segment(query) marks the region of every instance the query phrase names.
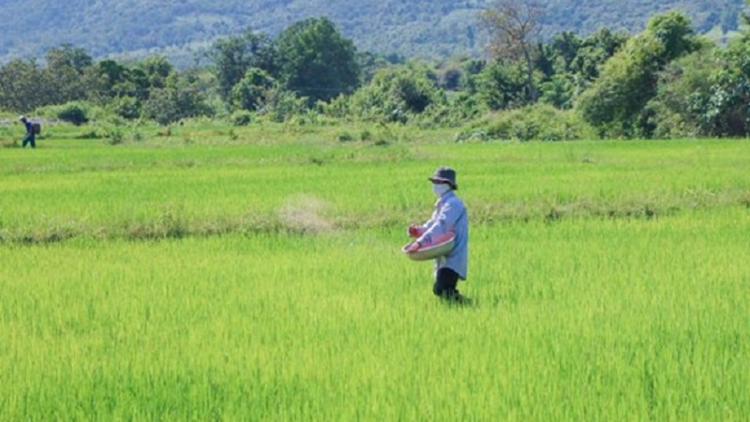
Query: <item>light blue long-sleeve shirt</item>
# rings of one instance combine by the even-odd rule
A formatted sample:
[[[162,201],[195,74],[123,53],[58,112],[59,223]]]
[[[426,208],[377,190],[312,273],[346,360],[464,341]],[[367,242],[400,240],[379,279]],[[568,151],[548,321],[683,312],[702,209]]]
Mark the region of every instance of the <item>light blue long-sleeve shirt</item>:
[[[446,255],[435,260],[435,270],[446,267],[451,269],[457,273],[461,280],[465,280],[467,276],[468,252],[468,213],[462,201],[453,191],[449,191],[437,200],[432,217],[421,227],[425,230],[417,240],[422,244],[431,242],[432,237],[451,231],[455,232],[455,244],[453,250]]]

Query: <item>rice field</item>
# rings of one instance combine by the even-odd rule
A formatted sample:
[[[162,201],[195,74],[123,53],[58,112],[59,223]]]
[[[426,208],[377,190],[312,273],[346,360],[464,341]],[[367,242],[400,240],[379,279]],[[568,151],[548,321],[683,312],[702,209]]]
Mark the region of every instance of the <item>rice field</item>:
[[[157,137],[117,146],[68,136],[65,127],[35,150],[0,149],[0,421],[86,420],[441,421],[657,420],[744,421],[750,417],[750,255],[750,186],[748,141],[707,140],[656,142],[496,143],[456,144],[443,132],[410,133],[386,143],[336,141],[336,128],[289,134],[283,127],[269,133],[241,132],[232,140],[215,128],[187,128],[167,139]],[[426,177],[440,164],[457,168],[459,193],[469,208],[471,224],[469,279],[458,287],[472,302],[466,306],[443,303],[432,295],[432,264],[409,261],[400,254],[408,223],[428,218],[434,200]]]

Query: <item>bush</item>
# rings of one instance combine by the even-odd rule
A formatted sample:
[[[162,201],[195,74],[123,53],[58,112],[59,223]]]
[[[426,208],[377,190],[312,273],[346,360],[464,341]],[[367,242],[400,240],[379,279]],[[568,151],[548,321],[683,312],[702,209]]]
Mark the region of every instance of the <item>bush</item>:
[[[60,106],[57,112],[57,118],[63,121],[71,123],[77,126],[79,126],[90,121],[88,116],[89,110],[88,106],[83,103],[77,102],[71,102]]]
[[[574,111],[560,110],[550,105],[538,104],[530,107],[502,112],[493,115],[487,120],[458,134],[455,140],[464,141],[473,139],[486,140],[492,139],[499,140],[505,140],[528,141],[532,140],[551,141],[561,141],[587,139],[595,138],[595,132],[593,128],[582,120]]]
[[[422,114],[432,106],[446,104],[445,96],[428,77],[428,68],[418,64],[407,66],[392,67],[380,70],[369,84],[361,88],[346,100],[338,99],[328,108],[332,115],[348,114],[364,120],[386,123],[405,123],[413,116]]]
[[[113,127],[108,129],[107,130],[107,140],[106,142],[110,145],[119,145],[124,143],[124,134],[119,127]]]
[[[299,98],[292,92],[281,89],[275,89],[270,91],[267,101],[261,112],[265,114],[271,122],[285,122],[289,120],[294,116],[306,114],[307,108],[307,98]]]
[[[135,98],[128,96],[124,96],[117,99],[113,102],[113,110],[116,115],[122,118],[129,120],[133,120],[139,118],[141,114],[141,107],[139,101]]]
[[[346,131],[344,131],[338,135],[338,141],[341,142],[350,142],[355,140],[354,136],[350,133]]]
[[[234,112],[231,117],[231,121],[233,126],[245,126],[249,125],[252,121],[252,113],[245,110]]]
[[[234,105],[240,109],[244,110],[257,111],[267,100],[268,92],[275,86],[275,80],[268,73],[261,69],[255,68],[251,68],[247,72],[244,78],[237,83],[232,90],[232,97]]]

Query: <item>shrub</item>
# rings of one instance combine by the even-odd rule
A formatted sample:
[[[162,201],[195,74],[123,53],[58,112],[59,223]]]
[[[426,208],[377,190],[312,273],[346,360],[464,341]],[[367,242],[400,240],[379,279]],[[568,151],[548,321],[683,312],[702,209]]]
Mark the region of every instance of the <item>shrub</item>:
[[[471,139],[486,139],[526,141],[534,140],[549,141],[561,141],[594,138],[595,132],[593,128],[582,120],[574,111],[560,110],[550,105],[538,104],[533,106],[493,114],[489,119],[475,127],[470,128],[456,136],[456,141],[463,141]]]
[[[128,96],[124,96],[117,99],[113,102],[113,110],[116,115],[122,118],[130,120],[136,119],[140,117],[141,113],[141,107],[139,102],[136,98]]]
[[[73,124],[79,126],[89,121],[88,114],[89,110],[88,106],[80,102],[71,102],[60,106],[57,112],[57,118],[59,119]]]
[[[245,126],[249,125],[252,121],[252,113],[246,110],[242,110],[236,112],[232,114],[231,119],[232,125],[237,126]]]
[[[346,131],[344,131],[338,135],[338,138],[339,142],[350,142],[355,140],[353,139],[355,139],[353,135]]]
[[[261,111],[272,121],[277,122],[286,122],[294,116],[305,114],[307,109],[307,99],[298,97],[292,92],[281,89],[275,89],[270,91],[267,101],[264,107]]]
[[[234,105],[240,109],[255,111],[259,109],[267,100],[269,91],[274,87],[275,81],[268,73],[261,69],[255,68],[251,68],[247,72],[244,78],[237,83],[232,90],[232,97]]]
[[[361,119],[389,123],[406,123],[411,117],[425,112],[429,107],[446,102],[444,94],[436,87],[434,82],[428,76],[428,69],[424,66],[417,64],[383,69],[378,72],[370,83],[357,91],[347,100],[337,100],[330,108],[334,115],[346,112]]]
[[[124,143],[124,135],[121,129],[117,127],[112,127],[107,130],[107,140],[106,142],[110,145],[119,145]]]

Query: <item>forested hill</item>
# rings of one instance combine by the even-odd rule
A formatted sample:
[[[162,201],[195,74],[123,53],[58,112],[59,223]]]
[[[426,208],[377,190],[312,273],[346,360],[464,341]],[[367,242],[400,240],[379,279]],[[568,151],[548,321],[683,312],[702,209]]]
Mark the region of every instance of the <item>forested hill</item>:
[[[478,11],[493,3],[488,0],[221,0],[0,0],[0,62],[19,57],[42,57],[49,47],[67,43],[82,47],[94,57],[123,53],[154,54],[189,57],[219,37],[236,34],[250,28],[273,35],[300,19],[317,16],[327,16],[338,25],[344,35],[354,40],[360,50],[382,53],[394,53],[406,56],[443,56],[481,52],[483,33],[476,25]],[[547,34],[570,30],[585,36],[603,25],[612,29],[641,30],[650,16],[658,12],[676,8],[687,12],[699,32],[721,34],[737,27],[744,0],[540,0],[545,6],[544,28]]]

